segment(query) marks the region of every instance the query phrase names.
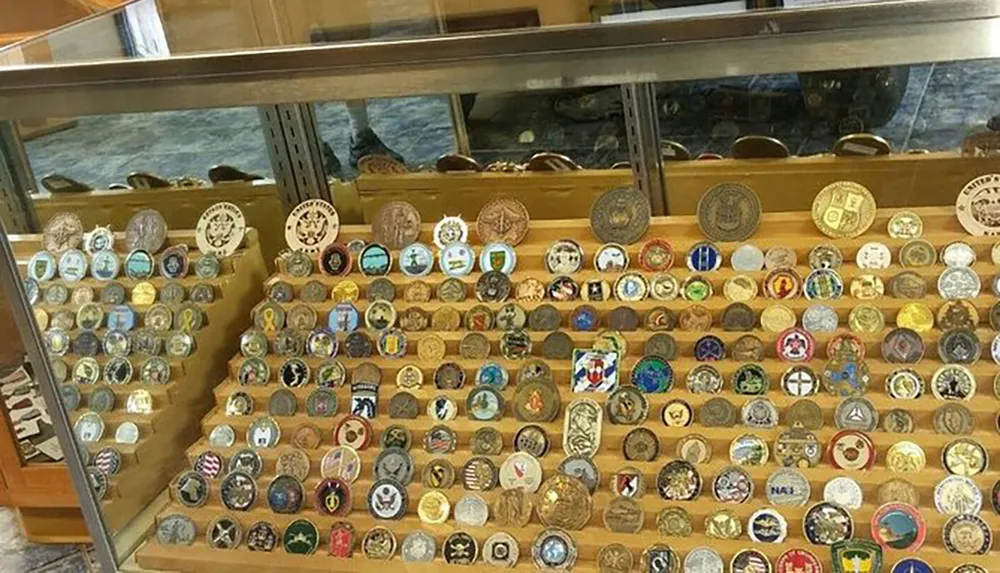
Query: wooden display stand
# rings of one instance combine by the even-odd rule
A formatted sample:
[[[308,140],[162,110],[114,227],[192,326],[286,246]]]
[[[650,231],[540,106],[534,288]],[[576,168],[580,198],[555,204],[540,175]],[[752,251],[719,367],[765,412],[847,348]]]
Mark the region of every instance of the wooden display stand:
[[[138,378],[139,363],[132,357],[136,372],[130,384],[107,386],[115,393],[116,401],[113,411],[102,415],[106,427],[102,441],[86,445],[92,454],[107,446],[116,447],[122,454],[121,472],[109,479],[109,492],[100,506],[106,525],[111,532],[118,531],[163,490],[171,476],[183,464],[182,447],[198,438],[197,421],[206,410],[213,383],[225,373],[225,361],[218,358],[231,354],[238,345],[227,333],[242,330],[248,323],[247,311],[260,295],[256,285],[266,274],[256,231],[249,229],[242,249],[224,260],[219,277],[202,281],[193,275],[193,265],[198,256],[193,231],[173,231],[168,234],[167,245],[187,244],[193,249],[190,275],[177,281],[188,290],[194,285],[205,281],[215,288],[215,301],[201,305],[205,318],[203,327],[194,333],[195,345],[191,355],[185,358],[168,358],[171,370],[169,382],[163,385],[142,384]],[[72,507],[78,505],[72,485],[62,464],[50,464],[43,469],[49,479],[39,482],[31,480],[23,484],[44,507]],[[25,266],[32,255],[42,249],[39,235],[13,235],[11,241],[19,266]],[[139,388],[147,390],[153,395],[153,411],[149,414],[127,413],[125,407],[129,394]],[[114,443],[115,429],[125,421],[134,421],[140,429],[139,442],[133,445]],[[72,424],[84,413],[91,393],[99,385],[81,385],[81,407],[70,414]],[[68,302],[63,305],[49,305],[43,300],[36,305],[51,314],[60,310],[76,311],[79,305]],[[66,284],[69,289],[82,285],[93,287],[96,296],[104,283],[90,277],[78,283]],[[131,293],[131,288],[138,282],[121,275],[117,280]],[[148,279],[160,290],[167,281],[162,275]],[[71,352],[62,358],[71,370],[77,359]],[[137,314],[142,315],[148,306],[132,305]],[[125,235],[118,233],[116,245],[123,245]],[[103,365],[107,357],[99,354],[96,359]],[[100,328],[96,334],[101,338],[107,329]],[[25,471],[44,471],[29,466]]]
[[[789,548],[808,547],[829,566],[829,549],[810,545],[803,535],[802,520],[807,507],[778,507],[788,521],[788,538],[780,544],[754,544],[744,535],[737,541],[721,541],[704,536],[704,521],[709,512],[726,507],[745,520],[764,504],[764,481],[780,466],[772,459],[764,467],[746,467],[755,482],[754,500],[742,505],[723,504],[711,498],[711,479],[727,465],[730,442],[744,433],[756,433],[772,444],[783,429],[707,428],[697,423],[687,428],[666,428],[658,417],[666,401],[681,397],[697,410],[712,396],[687,393],[683,380],[696,363],[692,346],[705,332],[672,331],[680,352],[672,364],[677,382],[671,392],[647,395],[651,413],[644,425],[660,437],[660,452],[654,463],[626,462],[620,451],[622,439],[631,428],[604,423],[600,451],[594,459],[601,473],[601,484],[593,497],[593,514],[585,530],[569,532],[578,545],[577,571],[598,571],[595,559],[603,545],[618,542],[633,550],[637,566],[643,549],[655,543],[666,543],[683,555],[699,545],[714,547],[727,563],[739,549],[752,546],[774,559]],[[284,430],[278,448],[258,450],[264,461],[255,507],[247,512],[231,512],[220,503],[219,480],[212,480],[209,502],[193,510],[173,501],[159,516],[182,512],[197,524],[198,534],[192,547],[162,546],[152,539],[137,551],[137,561],[142,567],[166,570],[233,573],[260,566],[269,571],[379,571],[403,565],[398,552],[389,564],[365,559],[357,547],[353,560],[335,559],[326,554],[331,524],[342,519],[319,514],[308,499],[319,478],[320,462],[350,399],[349,387],[337,388],[338,414],[330,418],[309,418],[304,413],[305,397],[315,388],[312,383],[293,390],[299,402],[297,415],[278,419]],[[485,424],[468,420],[464,401],[472,383],[457,391],[439,391],[433,385],[433,371],[444,360],[459,362],[471,381],[481,361],[460,359],[458,345],[466,331],[435,332],[447,342],[448,357],[440,362],[417,359],[416,343],[431,332],[410,332],[407,355],[404,359],[370,358],[383,372],[373,445],[361,452],[362,472],[352,489],[352,510],[348,519],[357,529],[359,539],[375,524],[391,528],[400,543],[407,533],[422,528],[437,538],[439,554],[432,564],[405,564],[406,571],[471,570],[446,565],[440,556],[440,546],[450,531],[467,530],[481,544],[493,532],[503,530],[517,537],[521,549],[517,571],[535,571],[530,555],[532,539],[544,528],[535,515],[524,529],[501,528],[492,522],[481,528],[458,526],[451,517],[444,525],[422,525],[415,512],[425,488],[420,483],[421,468],[433,457],[422,449],[423,433],[436,423],[425,415],[426,402],[438,394],[450,395],[459,405],[459,417],[446,424],[458,433],[458,448],[447,456],[457,470],[471,457],[470,435]],[[821,500],[824,483],[837,475],[848,475],[862,484],[865,504],[852,513],[857,538],[871,538],[869,520],[877,507],[876,489],[882,482],[899,477],[912,483],[920,494],[920,508],[928,526],[926,542],[918,555],[941,572],[967,561],[994,570],[998,551],[980,557],[947,554],[942,543],[942,528],[947,518],[933,508],[933,487],[947,475],[940,462],[941,450],[953,437],[933,433],[932,412],[942,404],[930,394],[905,402],[890,399],[881,381],[893,366],[881,360],[880,335],[863,335],[873,379],[866,396],[881,411],[903,406],[913,414],[918,429],[912,434],[869,433],[878,450],[877,464],[871,471],[845,471],[834,468],[825,458],[818,467],[802,470],[811,483],[811,504]],[[891,212],[883,209],[865,236],[835,241],[820,235],[807,213],[767,213],[751,241],[763,249],[778,245],[791,246],[798,254],[797,272],[807,275],[807,254],[817,243],[837,243],[847,262],[840,272],[846,284],[863,272],[876,274],[886,282],[901,270],[898,263],[885,270],[860,270],[852,263],[860,245],[878,239],[896,253],[904,241],[889,238],[885,228]],[[412,432],[411,454],[415,463],[414,482],[408,486],[408,511],[401,521],[375,521],[366,510],[366,495],[373,481],[372,470],[380,432],[395,422],[404,424]],[[244,546],[228,551],[211,549],[204,538],[208,524],[222,513],[236,517],[245,529],[258,520],[270,521],[281,530],[293,519],[307,518],[317,525],[321,535],[320,549],[312,556],[289,555],[280,546],[271,553],[251,552]],[[266,386],[239,386],[235,378],[242,356],[230,360],[228,379],[215,389],[217,406],[201,422],[204,436],[220,423],[234,426],[238,443],[232,448],[211,448],[205,436],[187,451],[190,462],[209,448],[227,459],[245,444],[246,429],[257,416],[266,415],[268,396],[280,386],[274,376],[282,360],[268,356],[272,377]],[[316,424],[324,436],[320,449],[307,451],[311,461],[304,508],[295,515],[274,514],[267,508],[266,489],[275,475],[275,461],[298,424]],[[587,256],[586,270],[573,276],[580,281],[597,277],[590,260],[599,245],[584,220],[534,221],[526,239],[517,249],[518,267],[511,279],[515,283],[530,276],[547,283],[553,277],[543,268],[543,255],[552,242],[566,237],[579,242]],[[657,495],[654,482],[661,467],[675,456],[678,439],[694,432],[706,437],[714,449],[711,461],[698,467],[705,484],[699,498],[691,502],[666,502]],[[611,474],[627,464],[644,472],[647,491],[639,502],[645,511],[645,526],[639,534],[611,533],[602,524],[602,513],[612,496],[608,484]],[[917,208],[924,222],[924,237],[939,250],[952,241],[963,240],[974,246],[979,260],[974,267],[986,286],[995,271],[989,256],[995,239],[965,235],[950,208]],[[971,367],[980,389],[976,398],[966,404],[974,414],[977,429],[973,437],[991,451],[1000,447],[994,426],[998,403],[991,391],[995,368],[986,357]],[[671,271],[680,281],[692,274],[683,263],[683,256],[702,236],[693,217],[656,217],[644,238],[667,237],[679,257]],[[422,412],[416,420],[393,420],[388,417],[389,398],[398,391],[394,383],[397,371],[406,363],[415,363],[424,373],[424,387],[414,391]],[[883,464],[888,447],[900,440],[913,440],[925,448],[927,468],[916,474],[894,474]],[[789,365],[775,358],[775,335],[758,328],[753,332],[763,340],[768,354],[762,364],[773,380],[767,396],[782,411],[796,400],[777,389],[775,382]],[[695,533],[685,538],[659,536],[655,521],[660,508],[680,504],[690,513]],[[721,295],[724,282],[736,272],[727,266],[706,275],[717,293],[703,304],[716,316],[712,332],[730,344],[744,332],[723,332],[718,320],[728,303]],[[605,401],[605,394],[573,394],[570,390],[570,360],[548,360],[564,406],[579,396]],[[546,478],[553,475],[562,458],[563,417],[544,425],[553,446],[541,461]],[[835,432],[833,413],[840,400],[823,392],[810,398],[823,409],[825,425],[815,436],[825,445]],[[504,453],[493,458],[498,467],[511,452],[514,433],[525,424],[514,419],[509,403],[503,420],[488,423],[504,435]],[[626,375],[641,357],[649,331],[624,332],[629,347],[620,370]],[[248,392],[256,403],[252,416],[225,416],[226,396],[237,390]],[[923,333],[928,349],[925,359],[913,366],[927,381],[942,364],[933,350],[941,332]],[[569,315],[581,302],[552,302],[562,312],[562,327],[582,349],[591,345],[597,333],[568,331]],[[342,279],[356,281],[363,295],[372,280],[355,272],[344,279],[313,275],[306,279],[274,275],[300,289],[308,280],[319,279],[330,287]],[[509,400],[520,363],[499,357],[499,331],[486,332],[492,343],[492,356],[511,373],[511,383],[503,393]],[[984,324],[976,332],[987,345],[994,335],[985,323],[995,298],[985,293],[973,300]],[[660,304],[677,311],[693,303],[678,300],[627,303],[641,314]],[[394,306],[400,311],[412,305],[402,299],[402,289],[415,280],[401,275],[395,268],[389,278],[398,286]],[[886,296],[876,300],[890,326],[904,301]],[[826,362],[825,345],[832,335],[819,333],[812,368],[819,372]],[[826,302],[839,312],[842,327],[857,301],[848,297]],[[474,286],[478,273],[464,278],[470,298],[451,306],[463,312],[476,305]],[[371,239],[369,227],[342,227],[339,240]],[[1000,472],[991,469],[973,478],[987,497]],[[943,265],[914,269],[929,281],[931,292]],[[741,363],[725,359],[715,364],[728,380]],[[800,298],[781,302],[800,315],[812,302]],[[735,395],[729,381],[721,394],[739,407],[750,398]],[[910,553],[885,551],[883,571]],[[459,482],[445,492],[453,505],[465,494]],[[994,530],[1000,528],[1000,517],[985,509],[980,514]],[[776,302],[759,296],[749,303],[756,313]],[[323,324],[333,303],[312,304]],[[604,314],[624,302],[590,302]],[[531,332],[535,357],[547,332]],[[935,311],[945,301],[935,294],[922,300]],[[338,357],[350,372],[365,360]],[[446,278],[438,272],[422,279],[433,287]],[[417,305],[430,312],[442,306],[437,300]],[[736,243],[719,244],[728,261]],[[425,225],[419,240],[430,244],[430,225]],[[491,504],[499,490],[480,493]],[[640,243],[627,247],[635,262]],[[761,282],[767,271],[748,273]],[[527,312],[542,303],[521,303]],[[364,299],[356,303],[361,314],[368,305]],[[305,358],[314,370],[321,359]],[[302,301],[283,304],[286,310]]]

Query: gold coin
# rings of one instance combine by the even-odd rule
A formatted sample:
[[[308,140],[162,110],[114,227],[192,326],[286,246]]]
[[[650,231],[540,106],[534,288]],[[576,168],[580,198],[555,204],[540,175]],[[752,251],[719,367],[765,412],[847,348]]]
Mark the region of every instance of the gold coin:
[[[735,513],[730,510],[723,509],[714,511],[707,516],[705,520],[705,535],[712,538],[730,540],[738,539],[742,533],[742,523],[739,517]]]
[[[458,329],[461,323],[461,316],[457,310],[449,306],[443,306],[435,311],[432,315],[431,320],[431,329],[437,331],[453,331]]]
[[[786,306],[777,304],[769,306],[762,311],[760,319],[763,330],[773,333],[779,333],[796,325],[797,319],[796,314]]]
[[[908,441],[901,441],[891,446],[888,451],[886,457],[886,464],[889,469],[895,473],[914,473],[922,471],[926,464],[926,457],[924,451],[918,444]]]
[[[686,537],[691,535],[693,531],[690,515],[683,507],[678,506],[663,508],[658,514],[656,520],[657,529],[660,534],[664,536]]]
[[[36,307],[33,310],[36,322],[38,326],[39,330],[43,331],[48,328],[49,320],[49,315],[44,309]]]
[[[885,288],[882,279],[876,275],[870,274],[860,275],[853,279],[850,286],[850,290],[852,297],[862,300],[870,300],[878,298],[884,295]]]
[[[890,237],[897,239],[914,239],[918,238],[922,235],[923,227],[923,222],[919,215],[911,211],[905,210],[895,213],[890,219],[887,226],[887,230]]]
[[[439,524],[443,523],[448,519],[450,512],[450,503],[448,498],[441,491],[433,490],[426,493],[421,497],[418,506],[418,516],[423,523],[434,524]]]
[[[747,302],[755,298],[758,292],[758,286],[755,280],[745,275],[735,275],[726,281],[723,288],[723,293],[726,298],[733,302]]]
[[[950,330],[954,328],[964,328],[975,329],[979,322],[980,316],[975,306],[967,300],[961,299],[947,300],[937,311],[937,324],[939,329],[944,330]]]
[[[433,333],[420,339],[417,345],[417,351],[418,357],[422,360],[427,360],[431,361],[440,360],[446,355],[446,345],[443,339]]]
[[[877,490],[877,497],[879,506],[889,503],[896,502],[906,503],[915,507],[919,507],[919,494],[915,487],[905,480],[896,478],[882,483]]]
[[[339,281],[333,288],[331,292],[331,297],[334,303],[350,302],[354,302],[358,300],[360,292],[359,286],[354,281]]]
[[[813,203],[811,212],[813,220],[817,227],[824,235],[834,238],[852,238],[863,234],[873,223],[876,212],[876,203],[870,191],[862,185],[855,182],[837,181],[826,186],[818,193]]]
[[[852,332],[859,334],[873,334],[881,332],[885,326],[885,321],[882,312],[876,307],[872,305],[864,304],[856,307],[851,311],[848,317],[848,324]]]
[[[405,302],[426,302],[430,301],[432,289],[428,283],[418,280],[408,285],[404,290],[403,296]]]
[[[938,257],[935,247],[928,241],[921,239],[913,239],[904,244],[899,251],[899,260],[901,265],[907,267],[926,267],[934,265]]]
[[[896,318],[896,326],[903,328],[908,328],[920,333],[932,330],[934,326],[934,314],[926,304],[914,302],[905,304],[898,312]]]
[[[132,305],[150,305],[154,303],[156,299],[156,288],[152,283],[143,281],[133,286],[131,295]]]

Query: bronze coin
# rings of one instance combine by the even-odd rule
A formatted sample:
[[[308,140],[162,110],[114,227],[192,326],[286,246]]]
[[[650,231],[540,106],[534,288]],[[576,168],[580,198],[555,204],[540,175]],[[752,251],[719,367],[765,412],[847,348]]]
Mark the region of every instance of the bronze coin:
[[[467,329],[474,331],[484,331],[492,329],[494,324],[494,318],[492,310],[488,306],[480,304],[472,307],[466,313],[464,322]]]
[[[499,242],[515,246],[521,242],[527,233],[529,225],[529,214],[524,204],[514,198],[502,197],[491,201],[482,207],[478,215],[476,223],[476,231],[483,244]]]
[[[426,330],[430,324],[431,317],[427,312],[415,306],[411,306],[402,311],[399,316],[398,321],[400,328],[405,331],[412,332]]]
[[[905,271],[896,275],[890,280],[889,287],[890,293],[893,297],[898,298],[918,299],[926,296],[927,288],[926,280],[919,274],[913,271]]]
[[[541,304],[529,313],[528,318],[528,326],[530,330],[537,331],[550,331],[558,329],[561,324],[561,315],[558,309],[554,306],[550,304]]]
[[[1000,332],[1000,302],[997,302],[991,307],[989,317],[989,321],[992,329]]]
[[[644,354],[649,355],[658,355],[668,360],[674,360],[677,355],[677,344],[671,335],[661,332],[653,335],[646,341],[644,349]]]
[[[947,300],[938,310],[936,320],[939,329],[944,330],[959,328],[975,329],[978,325],[979,321],[979,314],[976,308],[970,301],[962,299],[956,299],[952,300]]]
[[[449,277],[439,284],[436,290],[437,299],[445,303],[456,303],[464,301],[467,296],[466,284],[456,277]]]
[[[752,308],[744,303],[736,302],[727,306],[722,313],[721,321],[724,330],[729,331],[752,331],[756,324],[756,317]]]
[[[663,306],[658,306],[648,310],[643,320],[644,325],[647,330],[656,331],[672,330],[676,327],[677,317],[673,310]]]
[[[814,402],[807,399],[800,399],[785,410],[783,423],[787,426],[793,426],[796,424],[802,424],[807,430],[816,431],[821,429],[824,423],[823,410]]]
[[[372,231],[374,235],[374,241],[385,245],[392,249],[400,249],[416,241],[420,232],[421,219],[418,210],[412,205],[403,201],[391,201],[384,204],[375,215],[372,224]]]
[[[765,351],[763,343],[756,335],[750,334],[740,336],[729,348],[730,355],[732,359],[740,362],[758,362],[764,359],[765,355]]]
[[[880,484],[877,490],[877,505],[880,506],[889,503],[905,503],[915,507],[919,507],[919,493],[913,485],[903,479],[894,478]]]
[[[379,384],[382,379],[382,371],[377,365],[371,362],[364,362],[355,367],[351,375],[351,383],[368,383]]]
[[[918,333],[908,328],[895,328],[883,337],[881,349],[883,359],[892,364],[915,364],[923,358],[925,349],[923,341]]]
[[[630,187],[624,187],[609,190],[596,199],[591,207],[590,214],[591,229],[600,242],[627,245],[637,242],[645,233],[650,223],[651,208],[647,198],[641,193]]]
[[[633,308],[625,306],[620,306],[609,312],[607,316],[607,325],[609,329],[620,331],[633,331],[637,330],[640,324],[640,318]]]
[[[396,292],[395,285],[388,279],[384,277],[380,277],[373,280],[367,288],[367,298],[369,302],[379,301],[379,300],[391,302],[395,299]]]
[[[404,301],[409,302],[430,302],[432,290],[428,283],[418,280],[411,283],[405,287],[403,294]]]
[[[702,195],[697,206],[697,218],[699,227],[705,236],[714,241],[727,242],[744,241],[754,233],[759,225],[761,216],[761,207],[759,199],[752,189],[739,183],[722,183],[714,186]]]
[[[491,347],[490,342],[485,335],[479,332],[472,332],[465,335],[460,342],[459,347],[459,352],[462,358],[473,360],[483,360],[489,357]]]
[[[419,404],[416,397],[409,392],[401,391],[392,396],[389,403],[389,417],[392,419],[415,419],[419,413]]]
[[[679,313],[678,319],[679,329],[686,331],[696,331],[700,332],[707,331],[712,327],[713,318],[710,310],[703,306],[695,304],[685,308]]]
[[[563,331],[555,331],[547,335],[543,342],[541,351],[543,356],[548,359],[555,360],[567,360],[571,358],[574,347],[574,343],[571,337]]]
[[[880,421],[883,430],[890,433],[913,433],[915,426],[915,422],[912,415],[908,411],[898,408],[894,408],[884,413]]]

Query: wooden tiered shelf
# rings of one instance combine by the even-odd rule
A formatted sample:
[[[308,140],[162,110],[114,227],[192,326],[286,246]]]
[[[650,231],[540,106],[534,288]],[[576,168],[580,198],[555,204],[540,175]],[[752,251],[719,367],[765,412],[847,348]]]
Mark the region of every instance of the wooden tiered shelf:
[[[680,353],[672,363],[676,381],[670,393],[647,395],[651,414],[643,425],[659,435],[660,453],[653,463],[626,462],[620,451],[622,439],[632,427],[604,423],[599,453],[593,458],[602,475],[591,520],[584,530],[569,532],[579,547],[577,571],[597,571],[596,555],[604,545],[619,542],[632,549],[637,565],[643,550],[654,543],[667,543],[682,555],[698,546],[708,545],[720,552],[727,563],[738,550],[752,546],[774,559],[790,548],[807,547],[830,566],[829,549],[808,544],[801,525],[807,508],[778,507],[790,526],[787,540],[778,544],[753,544],[745,534],[737,541],[721,541],[704,536],[704,518],[712,511],[726,507],[745,520],[767,502],[763,492],[766,478],[781,466],[772,458],[766,466],[746,468],[755,482],[754,500],[744,505],[723,504],[711,498],[711,480],[728,462],[731,440],[745,433],[756,433],[772,444],[785,425],[775,429],[707,428],[696,422],[688,428],[666,428],[658,418],[667,400],[683,398],[697,410],[712,396],[690,394],[684,385],[685,374],[695,366],[693,343],[706,332],[672,331]],[[362,474],[353,487],[353,508],[348,518],[361,536],[375,524],[390,528],[401,542],[407,533],[422,528],[437,537],[439,556],[432,564],[405,564],[407,571],[469,570],[445,565],[439,547],[450,532],[465,529],[481,543],[495,531],[505,530],[519,541],[521,556],[516,571],[535,571],[530,555],[532,539],[543,527],[536,515],[524,529],[501,528],[491,521],[483,528],[460,527],[451,518],[444,525],[422,525],[415,512],[424,489],[418,476],[431,456],[422,450],[423,433],[436,423],[425,415],[426,402],[438,394],[449,394],[459,405],[459,417],[446,424],[458,433],[458,450],[447,456],[457,470],[471,457],[470,436],[486,423],[471,422],[465,415],[465,398],[472,384],[459,391],[440,391],[433,387],[433,373],[439,362],[417,359],[416,342],[431,332],[410,332],[406,358],[370,357],[383,371],[378,417],[372,421],[376,434],[391,424],[402,423],[411,430],[415,479],[408,487],[409,507],[402,521],[375,521],[366,510],[366,495],[373,481],[372,466],[379,451],[377,434],[371,447],[361,452]],[[280,547],[271,553],[251,552],[244,546],[228,551],[211,549],[204,540],[208,524],[220,514],[231,514],[246,528],[262,519],[282,528],[293,519],[308,518],[328,537],[332,523],[343,519],[319,514],[308,502],[298,515],[273,514],[267,507],[266,488],[275,475],[275,461],[299,423],[315,424],[322,432],[321,448],[307,452],[312,466],[304,489],[309,494],[318,482],[321,457],[333,444],[333,432],[350,402],[350,388],[337,388],[338,414],[327,419],[305,416],[305,398],[315,387],[313,382],[292,391],[299,398],[298,415],[278,419],[284,431],[278,448],[258,450],[264,461],[255,507],[247,512],[229,512],[221,503],[216,479],[206,506],[192,510],[174,502],[159,515],[186,514],[198,525],[198,536],[192,547],[161,546],[151,539],[137,553],[138,564],[152,569],[241,573],[248,567],[263,567],[269,571],[383,571],[388,564],[363,558],[358,548],[350,561],[328,557],[325,539],[314,556],[289,555]],[[811,504],[821,500],[824,483],[844,473],[860,483],[864,491],[864,507],[852,513],[857,538],[871,538],[869,521],[877,507],[876,488],[891,478],[905,478],[920,494],[920,509],[928,525],[927,540],[918,555],[941,572],[968,561],[995,570],[997,549],[982,557],[947,554],[941,539],[946,519],[933,506],[933,487],[947,475],[940,461],[941,450],[953,437],[933,432],[933,411],[944,403],[927,392],[918,400],[898,401],[885,394],[883,378],[895,367],[881,360],[881,334],[863,335],[873,382],[866,396],[882,413],[896,406],[912,412],[918,429],[912,434],[869,433],[878,450],[878,461],[871,471],[842,471],[824,459],[818,467],[802,470],[812,486]],[[267,397],[281,386],[275,378],[281,358],[267,357],[273,375],[266,386],[239,386],[235,379],[242,357],[238,355],[229,362],[228,378],[214,390],[217,406],[202,421],[203,437],[187,451],[190,462],[208,448],[227,458],[244,446],[246,429],[255,417],[267,414]],[[861,271],[852,263],[863,243],[877,239],[890,247],[895,258],[903,241],[889,238],[885,226],[892,213],[883,209],[865,236],[833,241],[817,232],[808,213],[767,213],[751,241],[764,250],[775,245],[791,246],[798,254],[797,272],[808,275],[807,253],[817,244],[833,242],[840,248],[846,261],[840,272],[847,286],[856,275],[874,272],[886,282],[902,270],[897,260],[889,269]],[[512,283],[534,276],[546,283],[554,277],[544,269],[543,255],[552,242],[568,237],[580,243],[588,257],[587,269],[573,277],[579,281],[599,276],[589,261],[599,246],[585,220],[533,221],[526,240],[517,247],[518,264]],[[980,313],[979,339],[987,346],[994,336],[986,320],[996,299],[990,292],[989,281],[996,271],[989,256],[995,239],[965,235],[950,208],[917,208],[924,222],[924,237],[939,250],[956,239],[968,242],[979,255],[974,268],[984,283],[982,295],[971,301]],[[677,441],[688,434],[701,434],[713,445],[713,459],[698,468],[706,485],[697,501],[679,503],[662,501],[654,487],[657,472],[675,455]],[[603,526],[602,513],[612,496],[607,484],[612,473],[628,464],[643,471],[648,489],[639,502],[645,511],[645,526],[639,534],[611,533]],[[975,399],[966,403],[976,419],[974,438],[994,454],[1000,447],[995,420],[1000,403],[992,392],[995,368],[985,351],[985,357],[971,367],[980,388]],[[678,259],[671,271],[680,281],[693,273],[686,269],[682,257],[702,236],[693,217],[655,218],[644,238],[663,237],[673,243]],[[424,387],[413,391],[422,407],[416,420],[391,420],[387,403],[396,391],[395,372],[409,362],[424,371]],[[706,274],[717,293],[704,304],[716,318],[711,332],[729,343],[745,333],[723,331],[719,317],[729,302],[721,296],[724,281],[735,274],[727,262],[737,243],[722,243],[725,268]],[[887,449],[901,439],[915,441],[926,450],[927,468],[916,474],[895,474],[883,464]],[[773,380],[767,396],[782,411],[798,399],[783,394],[777,381],[790,364],[779,361],[773,348],[776,335],[758,327],[752,332],[763,340],[768,354],[762,365]],[[670,505],[681,505],[690,513],[695,533],[688,538],[660,537],[655,522],[658,511]],[[553,446],[541,462],[546,477],[553,475],[562,458],[563,415],[544,426]],[[362,314],[367,306],[364,294],[372,280],[355,272],[346,278],[271,276],[299,288],[311,279],[332,286],[342,279],[357,282],[363,299],[355,303]],[[493,459],[498,467],[513,450],[513,435],[525,424],[514,419],[509,403],[503,420],[488,423],[503,433],[504,451]],[[822,393],[811,398],[824,411],[824,428],[814,433],[825,445],[835,432],[834,411],[841,399]],[[625,376],[642,356],[644,343],[653,333],[642,329],[624,334],[629,346],[621,368]],[[463,365],[471,381],[481,361],[460,359],[458,347],[465,331],[434,332],[448,343],[448,360]],[[556,305],[562,315],[562,327],[581,348],[590,347],[597,333],[569,330],[569,315],[581,302],[544,302]],[[237,389],[253,395],[256,409],[251,416],[226,416],[225,399]],[[927,381],[942,364],[933,350],[941,332],[936,330],[922,335],[928,349],[924,360],[913,366]],[[579,395],[570,392],[570,360],[549,361],[564,405]],[[434,287],[446,278],[439,272],[420,279],[407,278],[395,270],[389,277],[397,286],[395,306],[399,312],[412,304],[402,301],[402,290],[413,280],[422,280]],[[233,448],[210,448],[206,436],[220,423],[234,426],[238,442]],[[914,269],[928,280],[928,295],[921,301],[936,311],[945,301],[936,294],[936,278],[944,266]],[[730,359],[714,363],[728,380],[722,395],[738,407],[751,398],[734,394],[729,378],[741,363]],[[511,373],[511,383],[503,393],[509,400],[520,363],[499,357],[499,331],[490,331],[492,356]],[[888,330],[904,301],[887,295],[873,302],[884,311]],[[641,313],[657,305],[678,311],[694,303],[679,300],[627,303]],[[838,311],[844,332],[849,311],[860,302],[847,296],[827,303]],[[1000,473],[994,467],[973,478],[987,498]],[[479,272],[464,278],[470,298],[451,306],[463,312],[478,303],[473,290]],[[816,355],[809,364],[818,373],[826,362],[825,345],[832,335],[819,334]],[[342,227],[339,240],[371,239],[369,227]],[[812,302],[800,298],[780,302],[800,315]],[[1000,517],[990,512],[988,501],[980,514],[995,531],[1000,527]],[[760,295],[748,304],[758,313],[775,302]],[[465,494],[460,483],[445,491],[453,505]],[[884,570],[909,553],[885,551]],[[592,303],[603,315],[624,302],[611,301]],[[535,359],[548,332],[532,332]],[[313,304],[323,324],[333,302]],[[339,357],[349,373],[364,360]],[[434,300],[417,306],[431,312],[443,304]],[[628,247],[634,268],[641,242]],[[425,225],[420,240],[430,245],[430,225]],[[480,493],[490,503],[500,490]],[[749,274],[761,283],[767,270]],[[402,566],[398,551],[389,566]],[[542,303],[521,303],[527,312]],[[585,394],[603,403],[606,394]],[[312,369],[322,360],[304,358]],[[284,303],[286,310],[302,302]]]
[[[190,247],[191,270],[188,276],[177,281],[188,291],[197,283],[211,284],[215,291],[214,302],[199,305],[205,316],[201,329],[193,333],[195,345],[190,356],[183,358],[166,358],[170,365],[170,380],[162,385],[141,383],[138,370],[146,357],[135,353],[128,355],[135,371],[132,381],[124,385],[79,385],[82,398],[78,409],[70,413],[71,425],[86,411],[90,396],[97,387],[109,387],[117,397],[113,410],[101,416],[105,424],[105,432],[101,441],[85,444],[92,455],[104,447],[114,447],[122,454],[121,472],[109,478],[108,493],[100,505],[107,528],[113,532],[123,527],[163,490],[173,473],[185,463],[181,449],[198,438],[197,421],[206,410],[213,383],[225,370],[225,360],[218,358],[231,354],[237,345],[227,333],[244,328],[248,322],[247,311],[259,294],[255,285],[266,275],[256,231],[250,229],[242,246],[233,256],[223,259],[219,275],[213,279],[201,280],[193,274],[193,263],[199,257],[193,231],[170,231],[165,247],[184,243]],[[42,249],[39,235],[11,236],[14,252],[22,271],[32,255]],[[153,398],[153,411],[147,415],[126,412],[129,393],[141,388],[149,391]],[[139,441],[133,445],[115,443],[115,432],[118,426],[127,421],[135,422],[139,429]],[[126,289],[126,301],[137,313],[137,328],[144,324],[144,314],[150,306],[131,304],[131,289],[138,282],[122,275],[116,279]],[[36,306],[45,310],[51,316],[62,309],[75,313],[79,306],[69,301],[62,305],[47,304],[43,297]],[[105,283],[89,277],[77,283],[64,283],[69,290],[82,285],[94,289],[96,302]],[[149,280],[157,289],[157,295],[167,280],[158,274]],[[71,352],[61,358],[70,370],[79,357]],[[72,486],[67,473],[61,486],[73,497]],[[124,234],[116,235],[116,248],[123,249]],[[100,353],[96,358],[103,368],[109,357]],[[102,341],[106,327],[94,331]],[[57,278],[41,285],[42,289],[61,280]],[[113,305],[103,305],[106,313]],[[122,259],[128,253],[118,252]]]

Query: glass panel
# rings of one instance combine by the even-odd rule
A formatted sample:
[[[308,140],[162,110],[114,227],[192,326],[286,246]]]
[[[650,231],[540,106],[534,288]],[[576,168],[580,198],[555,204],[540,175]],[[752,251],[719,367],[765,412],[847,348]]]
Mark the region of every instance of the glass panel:
[[[426,96],[422,97],[361,100],[346,102],[322,102],[314,106],[320,138],[325,143],[323,153],[328,175],[343,179],[353,179],[357,173],[357,159],[365,155],[389,153],[402,160],[412,170],[432,169],[438,157],[456,149],[448,98],[444,96]]]
[[[48,175],[61,174],[86,184],[95,189],[105,189],[114,184],[128,184],[127,176],[134,172],[146,172],[168,180],[186,178],[208,181],[210,168],[217,165],[227,165],[267,178],[271,177],[271,167],[257,109],[249,107],[90,116],[73,119],[51,119],[45,121],[47,129],[37,132],[24,125],[20,126],[22,137],[30,138],[25,145],[40,190],[45,188],[41,180]]]
[[[705,153],[730,156],[733,142],[742,136],[757,135],[773,137],[785,144],[791,155],[805,156],[832,152],[836,141],[843,136],[863,132],[872,133],[886,140],[894,152],[959,150],[964,139],[972,132],[984,129],[990,118],[1000,112],[991,96],[1000,81],[1000,60],[970,61],[850,70],[742,77],[663,84],[657,86],[660,127],[663,139],[681,143],[695,157]]]
[[[266,3],[249,0],[211,0],[193,3],[187,0],[139,0],[66,27],[44,37],[29,40],[0,51],[0,64],[12,65],[160,56],[319,43],[366,42],[392,38],[417,38],[446,33],[462,33],[560,26],[578,26],[658,19],[705,17],[738,14],[751,10],[773,8],[782,4],[782,0],[563,0],[374,0],[359,2],[345,2],[330,0],[282,0]],[[796,8],[834,3],[838,0],[787,0],[783,5]],[[865,3],[852,0],[839,0],[840,3]]]

